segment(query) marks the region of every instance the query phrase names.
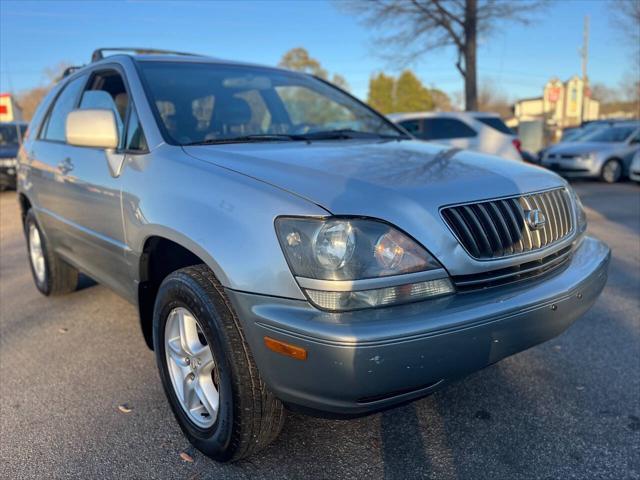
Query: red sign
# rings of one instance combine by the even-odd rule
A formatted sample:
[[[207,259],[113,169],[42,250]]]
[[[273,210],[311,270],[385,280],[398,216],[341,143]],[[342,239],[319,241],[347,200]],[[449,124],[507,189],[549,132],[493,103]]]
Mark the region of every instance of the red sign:
[[[561,92],[561,88],[559,87],[552,87],[548,89],[547,98],[549,102],[557,102],[560,98]]]

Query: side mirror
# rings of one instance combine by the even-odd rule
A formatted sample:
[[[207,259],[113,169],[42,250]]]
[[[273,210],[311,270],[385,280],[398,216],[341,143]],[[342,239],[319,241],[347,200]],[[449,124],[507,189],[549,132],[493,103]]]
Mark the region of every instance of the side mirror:
[[[113,149],[117,148],[119,141],[118,131],[114,112],[112,110],[100,109],[86,109],[82,110],[75,110],[69,113],[66,120],[66,139],[68,144],[78,146],[90,147],[108,149]]]

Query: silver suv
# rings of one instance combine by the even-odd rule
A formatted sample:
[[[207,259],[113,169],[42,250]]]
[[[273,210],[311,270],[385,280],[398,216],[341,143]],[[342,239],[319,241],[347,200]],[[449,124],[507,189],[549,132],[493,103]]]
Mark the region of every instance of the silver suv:
[[[74,291],[81,271],[119,293],[139,308],[141,332],[155,354],[166,396],[185,435],[199,450],[219,461],[235,460],[257,451],[276,438],[283,424],[284,406],[311,413],[345,417],[366,414],[430,394],[458,378],[560,334],[591,306],[605,285],[610,252],[602,242],[586,235],[586,218],[575,192],[557,174],[526,164],[413,140],[402,130],[347,93],[313,76],[279,69],[229,62],[199,56],[149,52],[106,56],[98,50],[91,64],[66,76],[39,106],[19,158],[18,189],[34,282],[44,296]]]

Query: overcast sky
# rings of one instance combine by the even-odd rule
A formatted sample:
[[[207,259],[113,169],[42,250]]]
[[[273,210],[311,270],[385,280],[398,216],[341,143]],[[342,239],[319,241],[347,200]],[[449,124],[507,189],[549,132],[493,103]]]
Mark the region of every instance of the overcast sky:
[[[347,79],[354,94],[365,99],[370,75],[381,70],[397,74],[377,53],[373,40],[375,33],[360,24],[357,19],[338,8],[336,2],[316,1],[244,1],[226,2],[128,1],[124,2],[70,1],[65,2],[47,1],[37,2],[0,0],[0,91],[20,91],[46,82],[44,70],[63,61],[75,64],[87,63],[93,49],[100,46],[140,46],[197,52],[223,58],[273,65],[277,64],[284,51],[302,45],[332,73],[340,73]],[[550,77],[557,76],[564,80],[581,71],[578,49],[581,44],[584,15],[590,15],[591,29],[589,74],[592,82],[617,87],[624,78],[633,78],[633,52],[610,19],[608,2],[597,0],[558,0],[531,26],[505,24],[489,38],[481,39],[479,65],[481,81],[492,82],[511,99],[541,95],[542,86]],[[463,90],[462,81],[454,65],[455,53],[451,50],[440,50],[425,55],[413,68],[424,83],[440,88],[452,95]]]

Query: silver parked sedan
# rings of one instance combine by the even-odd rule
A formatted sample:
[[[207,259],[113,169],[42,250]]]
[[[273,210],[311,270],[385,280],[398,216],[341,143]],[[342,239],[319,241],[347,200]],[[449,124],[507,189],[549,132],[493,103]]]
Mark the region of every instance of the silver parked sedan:
[[[187,55],[137,53],[106,56],[98,50],[92,63],[62,79],[38,108],[19,158],[18,190],[35,287],[46,296],[74,291],[81,271],[113,289],[139,308],[141,333],[155,355],[165,393],[181,429],[197,448],[218,461],[236,460],[258,451],[275,439],[283,425],[284,406],[316,414],[354,417],[425,396],[465,375],[562,333],[593,304],[606,283],[610,251],[604,243],[585,234],[586,216],[574,190],[554,173],[518,162],[413,140],[371,108],[322,80],[306,74]]]
[[[576,142],[560,143],[546,150],[543,155],[541,164],[567,177],[598,178],[608,183],[614,183],[629,174],[629,167],[634,153],[640,150],[640,122],[622,122],[608,128],[600,129]]]

